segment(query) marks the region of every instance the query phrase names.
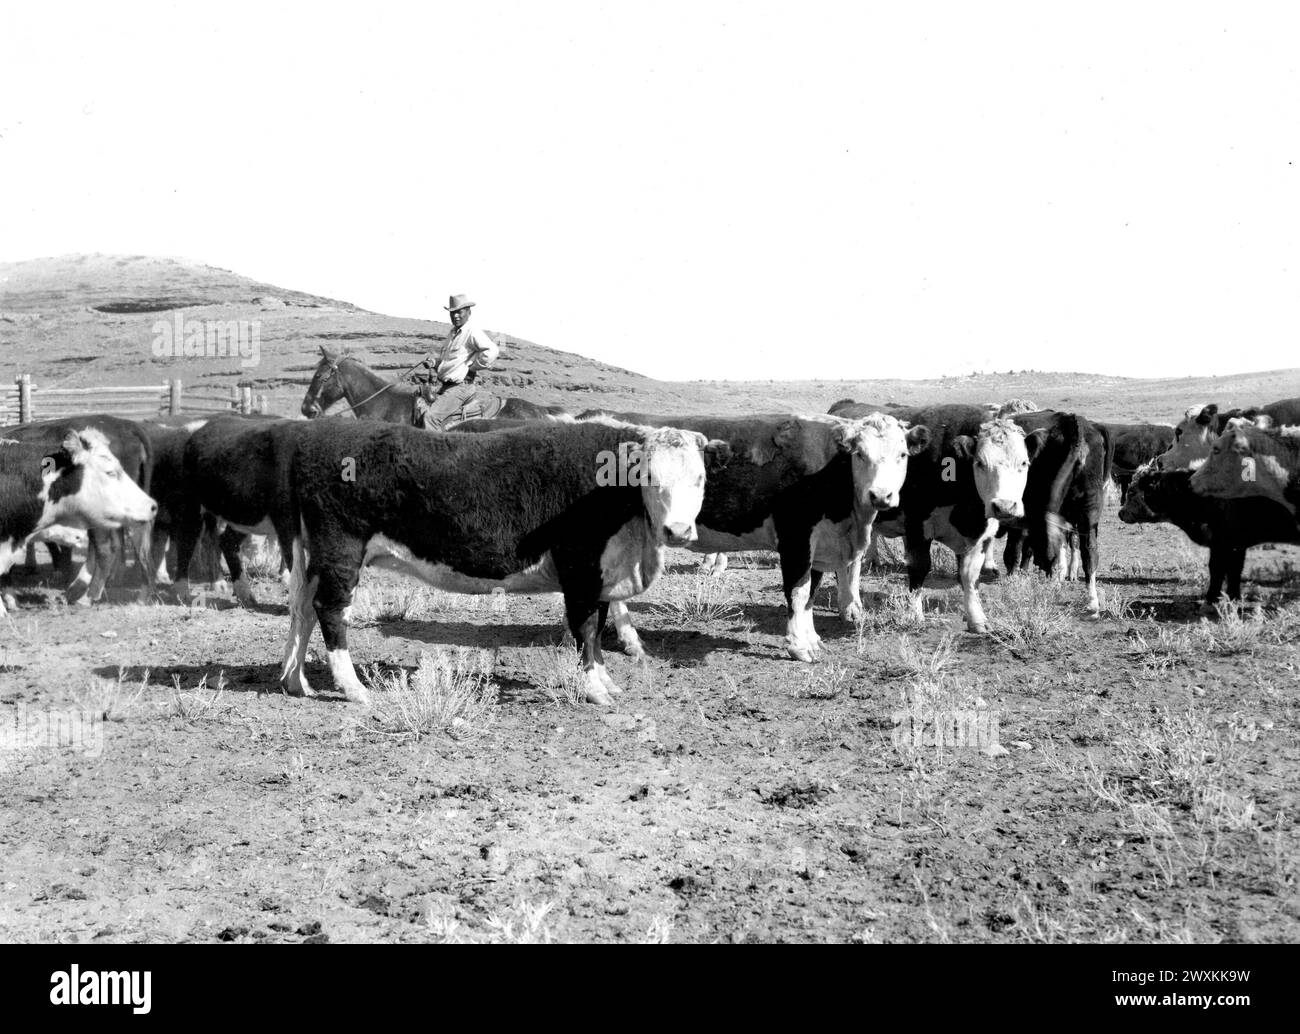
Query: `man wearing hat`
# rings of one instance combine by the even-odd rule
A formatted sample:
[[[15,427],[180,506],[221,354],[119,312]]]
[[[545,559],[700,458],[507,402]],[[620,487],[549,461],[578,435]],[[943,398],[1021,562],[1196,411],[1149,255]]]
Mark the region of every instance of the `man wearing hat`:
[[[447,308],[453,328],[436,358],[431,352],[423,364],[429,371],[416,395],[414,423],[429,430],[439,430],[447,420],[459,413],[476,394],[474,383],[478,370],[491,367],[500,353],[497,344],[471,322],[471,311],[475,303],[463,294],[451,295]]]

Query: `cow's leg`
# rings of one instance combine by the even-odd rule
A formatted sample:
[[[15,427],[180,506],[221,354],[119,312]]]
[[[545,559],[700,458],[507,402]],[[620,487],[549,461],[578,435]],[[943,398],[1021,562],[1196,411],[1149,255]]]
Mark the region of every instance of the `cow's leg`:
[[[626,603],[622,601],[613,601],[610,605],[610,609],[619,641],[625,652],[638,663],[648,663],[648,659],[639,636],[631,621],[630,616]]]
[[[994,535],[987,537],[981,550],[981,574],[987,573],[995,577],[1000,576],[1000,569],[997,554],[997,539]]]
[[[701,568],[703,572],[711,576],[719,576],[723,574],[727,568],[728,562],[727,556],[725,552],[717,552],[706,555],[702,563]]]
[[[305,566],[308,581],[317,580],[314,605],[320,624],[331,672],[336,688],[340,689],[347,700],[369,706],[369,693],[357,676],[348,650],[345,611],[351,604],[353,591],[357,583],[365,551],[365,542],[339,534],[330,537],[327,547],[313,549]]]
[[[781,536],[778,526],[778,538],[784,592],[787,603],[787,627],[786,650],[793,659],[809,662],[817,660],[819,644],[811,620],[812,595],[821,575],[812,568],[813,550],[813,536],[811,531],[798,535]]]
[[[923,604],[922,589],[932,567],[930,541],[925,534],[923,522],[908,520],[905,527],[905,536],[908,571],[908,583],[911,607],[915,616],[920,620],[923,616]]]
[[[1100,606],[1096,581],[1099,558],[1099,535],[1100,513],[1088,512],[1078,527],[1078,550],[1081,555],[1083,572],[1087,582],[1088,603],[1087,612],[1091,618],[1100,618]]]
[[[149,562],[153,573],[155,585],[169,585],[172,581],[167,565],[167,560],[173,536],[170,524],[161,524],[155,520],[151,537]]]
[[[574,638],[581,656],[582,665],[586,679],[586,698],[588,702],[605,705],[612,704],[611,692],[620,692],[605,670],[599,634],[606,608],[600,601],[591,598],[585,593],[565,591],[565,608],[569,629]]]
[[[118,552],[115,546],[115,533],[91,529],[88,533],[88,552],[86,561],[65,594],[68,603],[80,606],[89,606],[102,597],[108,578],[117,562]]]
[[[1079,544],[1079,536],[1076,531],[1072,530],[1066,534],[1066,547],[1069,551],[1068,567],[1066,577],[1072,581],[1078,580],[1081,573],[1081,560]]]
[[[1212,543],[1210,549],[1208,568],[1209,581],[1205,597],[1198,609],[1199,615],[1208,616],[1217,613],[1216,605],[1221,597],[1224,582],[1228,572],[1232,550],[1225,545]]]
[[[1226,565],[1227,585],[1227,592],[1230,600],[1238,603],[1241,599],[1241,582],[1246,554],[1246,549],[1233,548],[1229,552]]]
[[[863,562],[863,555],[859,554],[840,567],[836,574],[838,605],[841,618],[856,625],[860,625],[866,620],[860,593],[860,575]]]
[[[242,545],[251,537],[247,534],[228,525],[220,534],[219,541],[220,549],[231,575],[234,594],[238,601],[245,606],[252,606],[256,602],[245,572],[241,554]]]
[[[174,594],[181,603],[189,602],[190,592],[190,567],[204,527],[205,517],[196,498],[187,498],[181,512],[178,515],[173,527],[177,550],[176,565],[176,575],[173,585]]]
[[[987,632],[987,623],[979,591],[981,569],[989,541],[994,541],[998,527],[997,521],[989,520],[984,531],[977,539],[967,539],[954,529],[950,529],[941,540],[957,555],[959,579],[963,595],[968,632],[983,634]]]
[[[319,579],[307,577],[307,564],[302,539],[296,537],[292,543],[293,559],[289,596],[290,623],[280,680],[280,684],[290,696],[316,696],[306,677],[304,665],[311,634],[317,619],[314,601]]]
[[[155,568],[152,562],[153,522],[142,522],[130,526],[125,536],[131,543],[136,560],[137,572],[142,582],[138,592],[139,602],[150,602],[154,599],[156,592]]]

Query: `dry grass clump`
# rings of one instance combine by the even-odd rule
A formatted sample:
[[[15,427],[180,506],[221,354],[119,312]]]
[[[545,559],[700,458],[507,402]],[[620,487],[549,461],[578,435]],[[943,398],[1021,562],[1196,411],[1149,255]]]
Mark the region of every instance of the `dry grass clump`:
[[[696,574],[685,579],[664,579],[660,592],[661,598],[652,605],[651,612],[655,617],[679,626],[719,622],[728,623],[742,620],[742,610],[734,603],[735,589],[732,579],[725,575],[717,576]]]
[[[1061,582],[1030,576],[1012,578],[983,590],[988,629],[991,636],[1009,648],[1023,651],[1040,647],[1056,647],[1063,640],[1077,635],[1072,607],[1077,603],[1078,587]]]
[[[493,658],[487,651],[458,648],[453,651],[422,652],[415,670],[381,671],[376,664],[367,670],[367,680],[375,690],[372,720],[380,731],[419,739],[439,732],[459,740],[485,733],[496,720],[499,687],[493,678]]]

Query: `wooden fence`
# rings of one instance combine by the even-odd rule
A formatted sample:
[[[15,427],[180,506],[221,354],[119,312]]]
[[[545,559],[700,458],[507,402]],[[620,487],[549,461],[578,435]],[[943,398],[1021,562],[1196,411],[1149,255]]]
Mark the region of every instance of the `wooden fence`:
[[[87,388],[41,388],[32,381],[31,375],[23,374],[16,378],[14,387],[0,390],[0,426],[37,420],[64,418],[99,412],[129,418],[147,418],[164,414],[237,412],[247,414],[267,411],[266,394],[255,394],[253,383],[247,382],[224,389],[213,386],[183,391],[182,383],[178,378],[159,384],[143,386]]]

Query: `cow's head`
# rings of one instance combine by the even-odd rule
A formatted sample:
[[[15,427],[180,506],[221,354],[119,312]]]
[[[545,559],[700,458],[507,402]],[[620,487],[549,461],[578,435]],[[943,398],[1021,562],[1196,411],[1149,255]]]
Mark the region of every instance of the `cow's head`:
[[[646,512],[657,541],[673,546],[684,546],[698,539],[696,519],[703,503],[706,472],[724,467],[732,454],[728,442],[707,439],[702,433],[671,428],[646,429],[643,441],[624,446],[648,476],[640,480]]]
[[[1218,406],[1213,404],[1202,406],[1194,406],[1187,409],[1183,417],[1175,426],[1173,446],[1155,458],[1153,462],[1157,469],[1189,469],[1192,463],[1209,455],[1211,444],[1217,433]]]
[[[1300,427],[1285,427],[1275,431],[1267,431],[1246,423],[1227,429],[1212,442],[1208,457],[1192,475],[1190,483],[1193,490],[1202,495],[1225,499],[1263,497],[1276,501],[1295,513],[1300,490],[1297,484],[1300,468]]]
[[[832,432],[837,448],[851,456],[855,503],[859,514],[895,508],[899,505],[900,492],[906,477],[909,457],[923,451],[930,443],[930,431],[924,426],[908,427],[895,417],[879,413],[873,413],[865,417],[835,425]]]
[[[42,489],[40,498],[46,505],[47,523],[57,523],[76,527],[117,528],[128,522],[152,521],[158,506],[126,473],[101,432],[92,428],[67,434],[58,449],[42,460]]]
[[[959,457],[972,460],[976,486],[983,504],[986,519],[1013,520],[1024,516],[1023,495],[1027,481],[1030,461],[1042,439],[1032,436],[1027,439],[1023,429],[1009,419],[995,419],[982,424],[977,437],[963,435],[954,439],[954,449]]]
[[[1131,524],[1161,522],[1163,518],[1152,505],[1150,497],[1156,495],[1159,480],[1173,472],[1162,472],[1157,470],[1151,462],[1143,465],[1136,470],[1129,484],[1125,501],[1120,510],[1118,516],[1122,522]]]

